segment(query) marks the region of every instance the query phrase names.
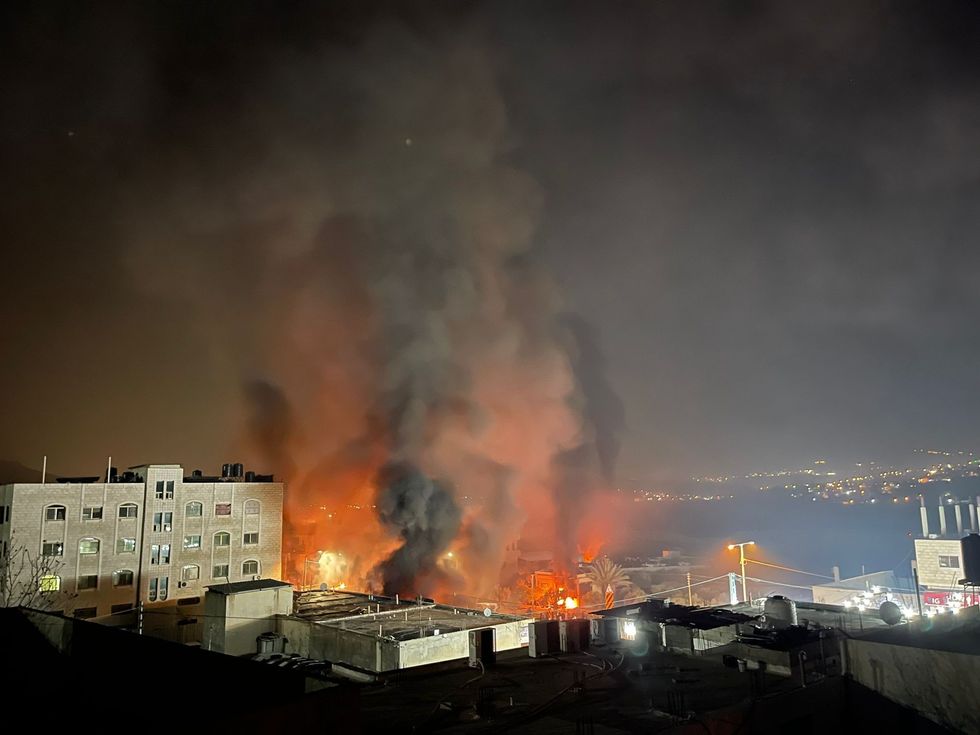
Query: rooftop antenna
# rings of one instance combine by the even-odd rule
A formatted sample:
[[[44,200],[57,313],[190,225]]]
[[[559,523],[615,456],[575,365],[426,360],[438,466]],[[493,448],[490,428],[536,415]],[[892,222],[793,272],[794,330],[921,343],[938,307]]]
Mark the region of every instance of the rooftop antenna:
[[[106,483],[110,483],[111,481],[112,460],[111,455],[108,458],[107,464]]]
[[[46,476],[47,456],[44,454],[43,459],[41,478],[41,484],[45,483]]]

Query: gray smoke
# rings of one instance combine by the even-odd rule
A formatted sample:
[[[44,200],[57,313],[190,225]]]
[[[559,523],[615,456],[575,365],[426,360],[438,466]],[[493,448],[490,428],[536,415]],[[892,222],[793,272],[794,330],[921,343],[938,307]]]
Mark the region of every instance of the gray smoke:
[[[382,523],[402,539],[403,544],[377,567],[385,594],[414,594],[434,576],[439,574],[437,564],[439,556],[460,531],[462,515],[449,488],[427,477],[411,464],[406,462],[392,462],[380,469],[377,479],[377,510]]]
[[[257,456],[265,465],[266,470],[288,479],[292,478],[294,471],[294,463],[290,453],[289,442],[293,434],[293,414],[289,402],[281,388],[265,380],[254,380],[245,384],[243,389],[249,413],[247,421],[247,438],[254,448]]]

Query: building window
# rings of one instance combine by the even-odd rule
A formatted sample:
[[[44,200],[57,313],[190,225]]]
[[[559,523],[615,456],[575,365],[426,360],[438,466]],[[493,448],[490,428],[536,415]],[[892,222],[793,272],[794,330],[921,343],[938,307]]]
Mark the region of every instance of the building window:
[[[101,520],[103,517],[103,506],[97,506],[95,507],[89,507],[83,508],[82,515],[82,520]]]
[[[168,564],[170,561],[170,544],[151,544],[151,555],[150,564]]]
[[[252,532],[250,533],[245,533],[243,537],[243,544],[248,545],[254,545],[259,543],[259,536],[258,532]]]
[[[149,583],[148,600],[152,602],[152,601],[156,601],[157,597],[158,583],[158,578],[154,577],[150,579]]]
[[[169,577],[160,577],[159,594],[159,599],[163,600],[167,599],[168,593],[168,589]]]
[[[97,607],[88,607],[86,608],[76,608],[74,612],[74,617],[78,619],[89,619],[97,617]]]
[[[172,529],[173,512],[156,512],[153,517],[153,531],[158,532],[170,532]]]
[[[132,603],[120,603],[122,604],[111,605],[111,614],[119,614],[131,611],[134,607]]]
[[[220,564],[218,565],[214,565],[212,571],[212,578],[217,579],[227,579],[229,576],[229,564]]]
[[[63,556],[63,542],[59,541],[51,542],[46,541],[42,543],[42,556],[49,557],[54,557]]]
[[[84,538],[79,541],[79,553],[83,555],[99,554],[100,544],[100,540],[93,538]]]
[[[134,574],[132,570],[122,569],[124,570],[118,570],[113,573],[113,587],[128,587],[133,585]]]
[[[213,542],[214,547],[226,547],[230,546],[230,533],[224,532],[219,532],[215,534],[214,533]]]
[[[66,517],[66,510],[65,506],[59,505],[53,505],[47,507],[45,510],[45,519],[48,521],[64,521]]]
[[[161,480],[155,482],[155,498],[161,501],[164,497],[164,489],[165,483]]]
[[[39,582],[39,592],[56,592],[61,590],[61,578],[57,575],[49,575],[51,574],[40,577]]]
[[[242,565],[242,575],[257,575],[259,572],[259,562],[256,560],[246,560]]]
[[[173,499],[174,493],[175,481],[171,480],[166,482],[165,495],[164,494],[165,499]]]
[[[98,585],[98,576],[93,574],[91,575],[79,575],[77,583],[77,590],[85,590],[96,589]]]
[[[177,606],[190,606],[198,604],[202,601],[200,597],[190,597],[177,600]]]
[[[198,580],[200,576],[200,567],[197,565],[188,565],[183,567],[182,572],[182,581],[189,581]]]
[[[134,553],[136,550],[136,538],[121,538],[117,540],[116,553]]]
[[[938,558],[940,568],[959,569],[960,565],[959,556],[955,555],[940,555]]]
[[[260,514],[260,501],[252,499],[253,500],[247,500],[244,504],[244,515],[256,515]]]
[[[232,513],[232,507],[231,503],[217,503],[215,505],[214,516],[230,516]]]
[[[183,547],[186,549],[199,549],[201,546],[201,535],[190,535],[184,537]]]
[[[136,504],[130,503],[119,505],[118,512],[118,518],[136,518],[138,514],[138,508]]]
[[[197,501],[188,503],[185,508],[185,517],[201,517],[203,514],[203,504]]]

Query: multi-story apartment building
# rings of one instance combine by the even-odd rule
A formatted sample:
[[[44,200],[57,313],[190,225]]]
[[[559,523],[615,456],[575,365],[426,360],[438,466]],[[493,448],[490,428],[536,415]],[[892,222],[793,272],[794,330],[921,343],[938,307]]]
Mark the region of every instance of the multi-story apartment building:
[[[222,477],[205,477],[199,470],[185,478],[180,464],[139,465],[105,483],[93,478],[61,479],[57,482],[0,484],[0,553],[8,556],[21,550],[36,558],[50,558],[55,567],[36,582],[42,591],[66,591],[70,609],[77,617],[95,617],[202,595],[206,585],[280,576],[281,566],[283,485],[270,477],[241,472],[241,465],[226,465]]]

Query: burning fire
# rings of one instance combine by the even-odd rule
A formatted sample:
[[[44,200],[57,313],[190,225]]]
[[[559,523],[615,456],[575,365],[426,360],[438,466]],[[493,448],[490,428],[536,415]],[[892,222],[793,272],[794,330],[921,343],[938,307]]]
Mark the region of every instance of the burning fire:
[[[578,599],[570,596],[558,601],[559,607],[563,607],[567,610],[573,610],[579,607],[579,603]]]

